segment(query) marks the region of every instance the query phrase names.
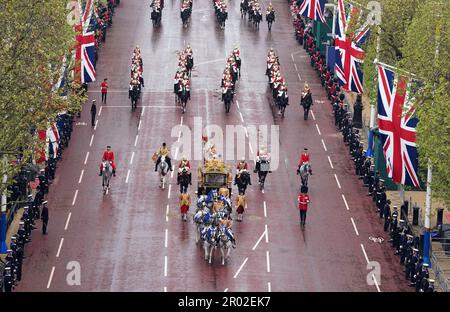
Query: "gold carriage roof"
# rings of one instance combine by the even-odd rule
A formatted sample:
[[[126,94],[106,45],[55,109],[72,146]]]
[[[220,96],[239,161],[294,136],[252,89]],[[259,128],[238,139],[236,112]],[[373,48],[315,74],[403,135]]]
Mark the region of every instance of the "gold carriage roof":
[[[229,172],[229,169],[222,160],[218,159],[212,159],[210,160],[206,160],[205,163],[204,167],[202,171],[207,172],[216,172],[223,173],[225,174]]]

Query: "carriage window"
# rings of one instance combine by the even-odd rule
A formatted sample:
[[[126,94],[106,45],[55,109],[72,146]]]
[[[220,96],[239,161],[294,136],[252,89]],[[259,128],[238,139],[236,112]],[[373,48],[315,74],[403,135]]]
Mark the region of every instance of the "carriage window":
[[[206,175],[205,176],[205,182],[209,184],[226,184],[226,176],[221,174],[208,174]]]

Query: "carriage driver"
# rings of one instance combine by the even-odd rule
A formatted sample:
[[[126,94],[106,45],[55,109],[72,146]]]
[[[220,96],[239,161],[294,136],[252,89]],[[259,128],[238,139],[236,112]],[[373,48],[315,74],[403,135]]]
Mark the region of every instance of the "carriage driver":
[[[155,171],[157,171],[158,166],[161,161],[161,156],[165,156],[170,171],[173,171],[171,163],[171,160],[169,156],[170,152],[168,148],[166,147],[166,143],[163,143],[162,146],[155,154],[158,158],[155,167]]]
[[[115,152],[111,151],[111,146],[108,145],[106,151],[104,151],[102,159],[102,161],[110,161],[112,166],[112,172],[113,176],[117,176],[115,175],[116,169],[116,165],[114,159],[114,153]],[[101,163],[100,168],[100,172],[99,176],[102,176],[103,167],[103,163]]]
[[[299,171],[301,166],[304,164],[310,164],[310,157],[308,151],[308,147],[307,149],[305,146],[304,151],[301,155],[299,159],[298,170]],[[312,175],[312,171],[311,166],[309,171],[310,175]]]
[[[183,171],[183,170],[187,170],[187,172],[189,176],[189,184],[192,185],[191,180],[192,182],[192,174],[190,170],[191,169],[190,162],[188,161],[186,156],[183,156],[181,161],[179,165],[177,179],[177,185],[179,184],[179,180],[180,176]]]

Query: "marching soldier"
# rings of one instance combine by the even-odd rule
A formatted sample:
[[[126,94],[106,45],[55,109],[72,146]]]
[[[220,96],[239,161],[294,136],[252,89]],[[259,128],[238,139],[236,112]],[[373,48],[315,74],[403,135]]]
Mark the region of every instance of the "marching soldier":
[[[309,197],[307,194],[307,187],[303,186],[301,188],[301,193],[298,197],[298,202],[300,214],[300,222],[302,226],[305,226],[306,216],[308,208],[308,205],[310,201]]]

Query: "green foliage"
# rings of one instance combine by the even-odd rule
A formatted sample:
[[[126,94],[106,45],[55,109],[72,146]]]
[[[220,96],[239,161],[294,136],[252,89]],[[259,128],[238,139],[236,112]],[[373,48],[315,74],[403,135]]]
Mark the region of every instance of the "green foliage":
[[[448,32],[450,28],[450,9],[446,0],[423,0],[419,6],[408,30],[405,37],[405,43],[402,49],[404,57],[399,63],[402,67],[415,73],[424,84],[424,88],[416,94],[416,113],[419,118],[417,144],[419,151],[420,162],[424,167],[429,158],[433,166],[433,177],[432,188],[434,196],[450,203],[450,104],[450,36]]]
[[[33,1],[5,0],[0,2],[0,24],[4,26],[0,40],[0,120],[0,152],[7,151],[15,152],[21,150],[27,159],[33,156],[38,143],[37,136],[32,133],[31,129],[46,129],[50,121],[54,120],[58,112],[69,110],[73,111],[80,108],[82,100],[79,96],[72,94],[67,99],[62,97],[52,89],[59,78],[64,57],[75,44],[74,40],[75,34],[67,22],[66,0],[39,0]],[[11,178],[20,168],[16,166],[8,166],[8,174]],[[3,160],[0,165],[0,172],[5,171]],[[14,155],[8,154],[8,160],[15,159]],[[4,191],[6,185],[1,185],[0,192]]]

